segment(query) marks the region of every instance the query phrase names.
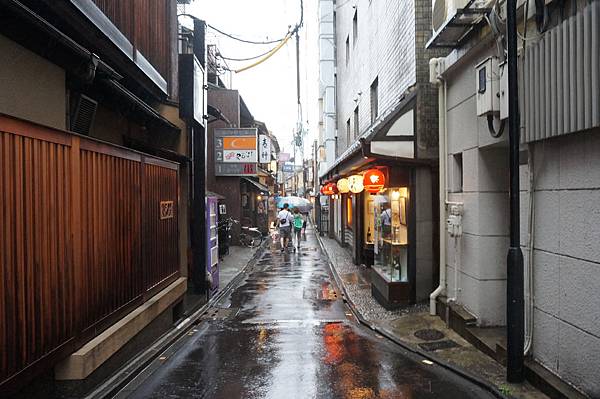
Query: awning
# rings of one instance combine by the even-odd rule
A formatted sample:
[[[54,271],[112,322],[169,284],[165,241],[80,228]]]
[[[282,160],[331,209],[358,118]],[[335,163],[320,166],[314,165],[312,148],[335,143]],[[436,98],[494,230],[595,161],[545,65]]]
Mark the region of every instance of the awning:
[[[381,156],[370,153],[369,142],[391,127],[399,115],[408,110],[408,107],[413,106],[413,101],[416,97],[416,90],[409,88],[406,94],[400,97],[397,102],[379,117],[374,124],[355,140],[332,164],[320,178],[326,180],[331,178],[333,172],[337,169],[346,169],[346,166],[354,167],[359,166],[358,163],[366,164]],[[361,162],[357,161],[360,158],[365,160]]]
[[[428,49],[435,48],[457,48],[468,40],[475,31],[478,26],[485,24],[485,17],[491,10],[486,1],[469,0],[462,8],[456,9],[456,12],[440,26],[427,43],[425,47]]]
[[[206,190],[205,195],[207,197],[221,199],[225,199],[225,197],[217,193],[210,191]]]
[[[256,181],[246,177],[242,177],[242,179],[251,184],[260,191],[264,194],[269,194],[269,188],[266,186]]]

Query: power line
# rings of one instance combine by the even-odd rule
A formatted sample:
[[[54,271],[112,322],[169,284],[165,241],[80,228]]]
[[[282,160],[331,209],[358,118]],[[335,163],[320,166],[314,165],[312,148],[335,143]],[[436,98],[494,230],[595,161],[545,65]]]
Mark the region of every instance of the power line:
[[[208,27],[221,34],[234,40],[249,44],[254,44],[258,45],[265,44],[272,44],[279,43],[286,38],[285,37],[276,40],[268,41],[254,41],[240,38],[229,33],[223,31],[207,23],[206,24]],[[194,19],[200,19],[192,14],[186,13],[181,13],[176,16],[185,16]]]
[[[237,58],[225,57],[220,53],[216,54],[221,58],[225,60],[234,61],[246,61],[256,59],[266,55],[275,49],[275,47],[273,47],[265,52],[258,55],[252,57],[242,58]]]
[[[285,39],[285,37],[284,37],[280,39],[269,41],[253,41],[240,38],[233,35],[225,32],[209,24],[207,24],[208,27],[225,36],[238,41],[249,44],[254,44],[258,45],[263,44],[272,44],[279,43]]]

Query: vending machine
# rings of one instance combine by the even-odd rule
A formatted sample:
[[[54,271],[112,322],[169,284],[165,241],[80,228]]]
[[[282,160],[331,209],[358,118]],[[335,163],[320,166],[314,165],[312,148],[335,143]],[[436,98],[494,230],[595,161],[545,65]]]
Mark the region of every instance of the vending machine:
[[[211,297],[218,291],[219,285],[219,268],[218,262],[219,258],[218,237],[218,198],[215,196],[206,196],[206,217],[207,241],[206,264],[208,278],[210,282],[209,297]]]

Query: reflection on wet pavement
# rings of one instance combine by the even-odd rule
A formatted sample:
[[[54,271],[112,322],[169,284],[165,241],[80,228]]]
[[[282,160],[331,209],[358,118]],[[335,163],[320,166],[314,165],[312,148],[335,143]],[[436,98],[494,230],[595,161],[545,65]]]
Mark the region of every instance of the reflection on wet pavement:
[[[282,254],[268,251],[248,274],[244,282],[216,307],[236,309],[225,317],[208,318],[202,321],[194,334],[185,336],[178,349],[152,374],[143,381],[138,381],[130,397],[139,398],[341,398],[349,399],[382,398],[476,398],[492,397],[485,392],[438,366],[425,364],[419,358],[355,323],[335,287],[326,261],[310,228],[301,253]]]

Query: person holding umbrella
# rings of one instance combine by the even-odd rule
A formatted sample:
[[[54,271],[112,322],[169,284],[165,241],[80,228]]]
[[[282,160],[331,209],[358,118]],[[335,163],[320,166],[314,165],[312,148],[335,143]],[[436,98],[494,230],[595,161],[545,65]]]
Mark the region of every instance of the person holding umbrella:
[[[288,209],[289,207],[288,203],[285,203],[282,210],[278,213],[277,222],[279,228],[281,247],[281,252],[284,252],[286,249],[289,241],[291,237],[291,225],[293,221],[293,217],[291,213]]]

